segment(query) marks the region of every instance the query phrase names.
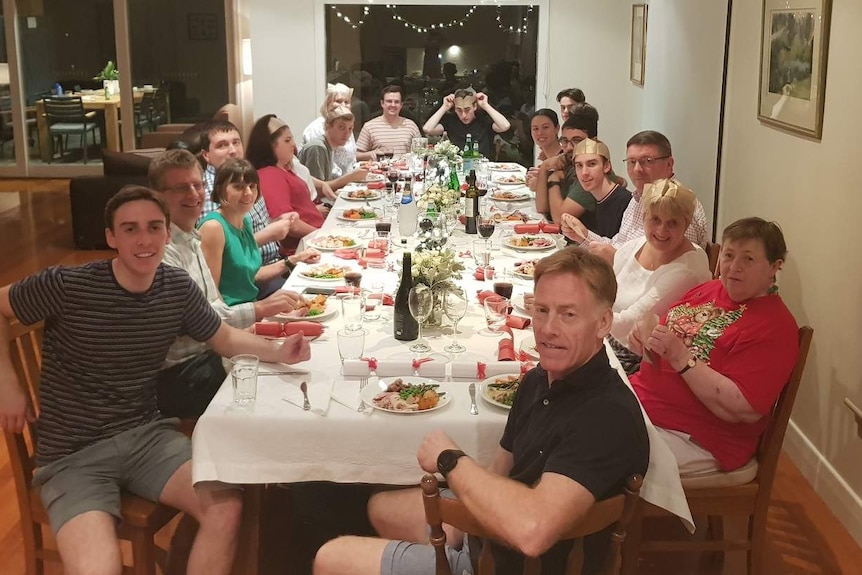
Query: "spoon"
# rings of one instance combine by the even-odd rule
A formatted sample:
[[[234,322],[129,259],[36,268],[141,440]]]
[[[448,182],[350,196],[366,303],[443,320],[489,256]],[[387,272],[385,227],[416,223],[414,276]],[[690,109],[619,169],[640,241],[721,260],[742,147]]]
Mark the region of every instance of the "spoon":
[[[301,391],[303,394],[303,411],[307,411],[311,410],[311,405],[308,398],[307,389],[307,385],[306,381],[303,381],[300,386]]]

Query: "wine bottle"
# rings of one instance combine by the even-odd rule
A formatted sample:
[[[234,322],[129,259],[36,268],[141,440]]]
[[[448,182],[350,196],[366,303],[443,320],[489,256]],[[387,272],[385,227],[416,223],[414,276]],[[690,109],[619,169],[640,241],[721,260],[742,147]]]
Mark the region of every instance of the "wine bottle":
[[[475,157],[474,152],[474,145],[472,140],[472,136],[469,132],[466,136],[464,148],[462,152],[463,164],[463,172],[467,175],[473,168],[473,161]]]
[[[413,287],[412,266],[412,257],[410,252],[403,253],[403,261],[401,279],[396,294],[394,304],[394,339],[402,341],[411,341],[418,338],[418,323],[411,313],[409,307],[409,295],[410,291]]]
[[[476,177],[475,170],[471,170],[466,179],[468,186],[465,195],[465,215],[466,219],[465,226],[465,232],[469,234],[477,234],[478,229],[479,211],[479,202],[480,192],[476,186]]]

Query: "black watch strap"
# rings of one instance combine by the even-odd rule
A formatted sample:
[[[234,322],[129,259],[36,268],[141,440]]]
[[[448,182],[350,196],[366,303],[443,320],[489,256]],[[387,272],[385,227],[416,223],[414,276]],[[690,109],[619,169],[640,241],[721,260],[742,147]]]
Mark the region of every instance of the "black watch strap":
[[[459,459],[466,456],[466,453],[460,450],[449,449],[443,451],[438,455],[437,464],[438,471],[442,474],[444,478],[455,468]]]

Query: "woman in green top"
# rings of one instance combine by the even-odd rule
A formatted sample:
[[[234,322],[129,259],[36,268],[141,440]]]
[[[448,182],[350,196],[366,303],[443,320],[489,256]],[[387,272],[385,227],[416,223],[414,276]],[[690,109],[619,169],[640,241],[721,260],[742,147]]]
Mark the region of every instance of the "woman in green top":
[[[219,205],[218,209],[206,216],[200,226],[201,246],[208,266],[225,302],[229,305],[255,301],[259,295],[255,281],[268,281],[289,271],[297,261],[308,261],[312,263],[319,259],[319,252],[311,250],[290,257],[296,261],[285,260],[262,266],[262,258],[253,232],[249,213],[260,195],[258,173],[248,161],[241,159],[229,159],[218,169],[211,198]]]

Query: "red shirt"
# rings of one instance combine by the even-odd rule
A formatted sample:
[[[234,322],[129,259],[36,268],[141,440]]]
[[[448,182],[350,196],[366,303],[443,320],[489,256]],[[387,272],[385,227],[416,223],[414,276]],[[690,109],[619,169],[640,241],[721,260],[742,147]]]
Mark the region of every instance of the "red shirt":
[[[272,218],[276,218],[282,214],[295,210],[299,215],[300,220],[316,228],[321,227],[325,218],[312,201],[307,183],[295,173],[276,166],[269,166],[258,170],[260,181],[261,190],[268,212]],[[300,238],[288,237],[280,242],[280,254],[285,257],[295,252]]]
[[[768,422],[768,415],[792,372],[798,353],[798,328],[793,317],[777,294],[764,296],[739,304],[732,301],[719,280],[713,280],[692,289],[670,308],[662,322],[683,339],[693,355],[735,383],[751,407],[765,416],[753,423],[731,423],[719,419],[696,397],[684,380],[667,362],[658,358],[656,365],[643,361],[639,372],[631,376],[631,383],[647,414],[656,426],[687,433],[714,456],[725,471],[740,467],[754,456],[758,441]]]

